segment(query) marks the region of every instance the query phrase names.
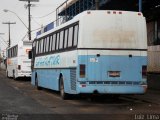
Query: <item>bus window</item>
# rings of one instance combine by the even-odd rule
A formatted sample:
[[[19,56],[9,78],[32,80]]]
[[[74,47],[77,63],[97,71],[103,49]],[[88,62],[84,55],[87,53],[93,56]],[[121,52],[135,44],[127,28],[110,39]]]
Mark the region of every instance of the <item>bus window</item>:
[[[46,38],[44,38],[43,41],[43,53],[47,52],[46,51]]]
[[[68,41],[68,47],[72,47],[73,35],[73,27],[71,27],[69,28]]]
[[[52,46],[53,38],[54,37],[50,36],[49,49],[50,52],[52,50]]]
[[[68,38],[68,29],[65,30],[65,31],[64,44],[64,48],[67,48]]]
[[[38,54],[38,41],[36,41],[36,54]]]
[[[57,33],[56,46],[56,50],[58,50],[59,44],[59,33]]]
[[[63,47],[64,34],[64,31],[61,31],[60,34],[60,38],[59,49],[62,49]]]
[[[47,37],[46,40],[46,52],[48,52],[49,46],[49,37]]]
[[[52,51],[55,51],[56,41],[56,34],[53,35],[52,47]]]
[[[78,25],[77,25],[75,26],[74,27],[74,41],[73,46],[77,46],[78,36]]]

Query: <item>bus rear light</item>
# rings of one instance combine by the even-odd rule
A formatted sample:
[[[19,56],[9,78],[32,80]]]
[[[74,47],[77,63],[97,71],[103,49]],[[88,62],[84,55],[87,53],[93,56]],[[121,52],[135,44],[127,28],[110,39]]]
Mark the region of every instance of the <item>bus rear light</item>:
[[[116,11],[113,11],[113,14],[116,14]]]
[[[120,14],[122,14],[121,10],[119,13]]]
[[[21,65],[18,65],[18,70],[21,70]]]
[[[147,66],[143,65],[145,66],[142,66],[142,78],[146,78],[147,76]]]
[[[80,78],[84,78],[85,76],[85,65],[84,64],[80,64]]]
[[[86,87],[86,84],[82,84],[81,87]]]
[[[143,14],[139,13],[137,14],[140,16]]]

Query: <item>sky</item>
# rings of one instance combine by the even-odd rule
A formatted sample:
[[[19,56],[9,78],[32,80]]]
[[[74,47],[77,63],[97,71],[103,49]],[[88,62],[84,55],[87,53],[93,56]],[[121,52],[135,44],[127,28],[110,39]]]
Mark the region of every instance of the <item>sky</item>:
[[[12,46],[18,43],[18,41],[22,40],[27,33],[27,29],[23,24],[18,18],[18,17],[24,22],[27,27],[28,25],[28,9],[24,8],[27,4],[27,2],[16,0],[0,0],[1,1],[0,6],[0,33],[4,33],[5,34],[0,34],[0,46],[1,52],[6,49],[7,46],[5,42],[8,42],[9,37],[8,32],[8,25],[6,24],[1,24],[4,22],[16,22],[16,24],[12,24],[10,28],[11,28],[11,46]],[[42,28],[40,27],[46,25],[49,23],[54,21],[55,19],[55,12],[49,15],[48,14],[56,10],[57,7],[65,1],[66,0],[39,0],[39,2],[32,2],[31,13],[32,19],[31,25],[31,29],[34,30],[38,28]],[[36,34],[35,32],[32,32],[32,39],[34,39]],[[12,12],[5,12],[2,10],[6,9],[12,11]],[[25,40],[28,40],[28,38],[26,35]],[[15,13],[17,14],[15,16],[14,12]],[[14,13],[12,13],[13,11]],[[46,16],[47,15],[49,16]],[[45,16],[47,17],[44,17]]]

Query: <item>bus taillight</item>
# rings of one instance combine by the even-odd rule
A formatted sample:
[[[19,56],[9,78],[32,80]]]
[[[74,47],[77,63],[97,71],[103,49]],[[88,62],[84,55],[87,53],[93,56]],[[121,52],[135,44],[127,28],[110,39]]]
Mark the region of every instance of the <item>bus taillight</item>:
[[[85,76],[85,65],[84,64],[80,64],[80,78],[84,78]]]
[[[147,66],[142,66],[142,78],[146,78],[147,76]]]
[[[21,70],[21,65],[18,65],[18,70]]]

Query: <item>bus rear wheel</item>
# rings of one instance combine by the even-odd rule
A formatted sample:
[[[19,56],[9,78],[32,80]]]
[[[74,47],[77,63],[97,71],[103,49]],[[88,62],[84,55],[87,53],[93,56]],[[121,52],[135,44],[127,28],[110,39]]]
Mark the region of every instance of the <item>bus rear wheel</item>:
[[[7,78],[9,78],[8,74],[8,70],[6,73]]]
[[[39,90],[43,90],[41,89],[43,88],[39,87],[38,82],[38,77],[36,77],[35,81],[35,85],[38,91]]]
[[[64,88],[64,84],[63,77],[60,77],[60,93],[61,97],[63,100],[67,100],[69,97],[69,96],[66,92],[65,94]]]
[[[15,75],[15,71],[13,71],[13,79],[16,80],[17,80],[17,79]]]

